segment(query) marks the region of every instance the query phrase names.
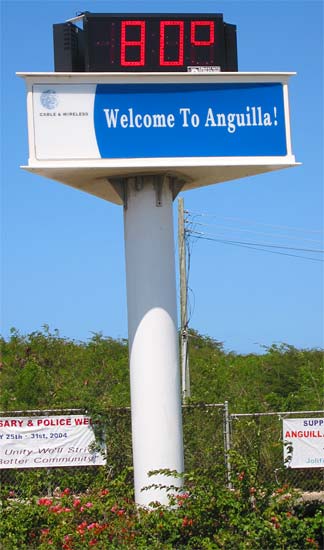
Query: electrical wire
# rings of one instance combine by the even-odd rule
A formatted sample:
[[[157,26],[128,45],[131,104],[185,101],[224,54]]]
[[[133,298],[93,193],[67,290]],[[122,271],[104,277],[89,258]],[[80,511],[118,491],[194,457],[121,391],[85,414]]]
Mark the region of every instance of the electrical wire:
[[[322,231],[320,230],[309,229],[293,227],[294,226],[279,225],[269,224],[252,220],[233,217],[226,217],[220,218],[218,215],[193,211],[185,210],[185,213],[191,216],[200,217],[208,217],[240,222],[241,223],[251,224],[258,225],[266,227],[270,227],[278,229],[287,229],[287,230],[300,232],[309,233],[322,234]]]
[[[318,262],[323,263],[323,260],[316,258],[287,253],[270,250],[262,248],[263,245],[258,245],[256,242],[254,245],[244,244],[236,241],[232,241],[224,239],[218,239],[201,235],[194,235],[196,239],[200,239],[218,242],[222,244],[227,244],[244,248],[247,248],[259,251],[275,254],[293,257],[298,258],[305,260]]]
[[[243,241],[227,240],[227,239],[222,242],[230,242],[234,244],[246,245],[253,246],[258,246],[269,248],[276,248],[296,251],[305,252],[318,253],[323,254],[324,250],[316,249],[301,248],[281,245],[263,243],[249,242]],[[190,230],[189,233],[197,236],[204,237],[217,237],[220,235],[201,232]],[[217,240],[219,239],[214,239]]]
[[[196,221],[194,225],[201,227],[212,228],[217,227],[217,228],[232,232],[240,232],[249,233],[271,237],[275,237],[280,239],[284,239],[309,242],[319,243],[323,242],[319,239],[313,239],[305,238],[283,234],[264,232],[255,230],[236,227],[231,227],[218,224],[212,224],[204,223]]]
[[[202,239],[230,245],[269,253],[282,255],[323,263],[323,259],[308,256],[307,254],[323,254],[324,250],[317,248],[311,248],[292,246],[283,243],[275,244],[274,239],[280,239],[318,243],[322,242],[317,239],[311,239],[300,235],[296,235],[296,232],[303,233],[320,234],[321,232],[313,229],[309,230],[283,225],[266,224],[249,220],[242,220],[241,218],[227,217],[221,218],[217,215],[185,210],[185,231],[188,237],[188,241],[194,241],[198,239]],[[209,218],[227,220],[253,225],[266,227],[270,227],[279,233],[261,231],[253,228],[249,229],[240,227],[230,227],[214,223],[205,223],[199,220],[202,218]],[[246,232],[265,237],[272,240],[269,242],[260,242],[248,241],[231,238],[227,238],[228,232],[235,233]],[[211,233],[197,230],[204,227],[207,228],[216,228],[220,231],[216,233]],[[294,236],[280,233],[283,229],[287,232],[295,232]],[[300,252],[305,254],[303,255],[295,254],[291,252]]]

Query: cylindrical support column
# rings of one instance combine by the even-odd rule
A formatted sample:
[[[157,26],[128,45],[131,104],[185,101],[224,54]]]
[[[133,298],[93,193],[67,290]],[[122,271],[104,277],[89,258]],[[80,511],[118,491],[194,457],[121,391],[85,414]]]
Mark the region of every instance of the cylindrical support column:
[[[148,476],[149,470],[168,469],[183,473],[183,448],[180,379],[178,360],[177,314],[172,201],[172,194],[167,177],[163,179],[159,176],[129,178],[127,185],[127,205],[124,212],[128,321],[130,365],[133,452],[135,486],[135,502],[146,507],[153,501],[158,501],[162,504],[168,504],[168,495],[166,490],[152,488],[143,492],[142,489],[152,484],[175,485],[180,487],[182,482],[177,478],[160,475]]]

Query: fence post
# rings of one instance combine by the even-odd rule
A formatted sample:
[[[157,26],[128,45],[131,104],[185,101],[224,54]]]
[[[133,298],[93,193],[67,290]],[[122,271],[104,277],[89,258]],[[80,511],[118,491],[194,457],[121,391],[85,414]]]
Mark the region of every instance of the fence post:
[[[225,463],[227,482],[228,489],[232,489],[231,476],[231,466],[229,453],[231,449],[230,425],[230,419],[228,401],[224,401],[224,451]]]

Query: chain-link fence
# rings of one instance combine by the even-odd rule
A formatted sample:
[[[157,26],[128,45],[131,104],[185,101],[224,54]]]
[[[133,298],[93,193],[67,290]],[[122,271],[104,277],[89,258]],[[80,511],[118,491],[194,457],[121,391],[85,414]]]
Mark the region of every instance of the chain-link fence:
[[[235,469],[235,455],[239,455],[244,462],[256,464],[256,475],[259,481],[270,481],[279,485],[287,483],[291,486],[307,491],[317,491],[324,490],[323,468],[288,468],[284,465],[283,452],[282,419],[288,416],[303,417],[320,416],[324,411],[306,411],[278,413],[228,414],[228,403],[216,404],[187,405],[183,407],[183,420],[185,467],[186,471],[211,467],[225,484],[230,484],[231,480],[237,473]],[[57,487],[68,487],[75,492],[83,492],[96,485],[101,486],[111,478],[115,477],[132,464],[131,417],[129,408],[114,408],[103,413],[91,415],[97,439],[104,438],[106,443],[106,466],[69,467],[59,468],[0,469],[1,487],[7,491],[12,491],[24,498],[33,494],[44,495],[52,494]],[[18,411],[20,416],[66,414],[72,411]],[[3,417],[19,415],[17,411],[8,413],[0,413]]]
[[[264,413],[244,414],[230,414],[230,432],[231,450],[239,452],[241,456],[254,461],[257,465],[257,473],[260,481],[272,481],[280,485],[287,483],[294,488],[306,491],[324,491],[324,468],[291,468],[284,464],[283,420],[287,418],[307,418],[323,416],[323,411],[297,411],[293,412]]]

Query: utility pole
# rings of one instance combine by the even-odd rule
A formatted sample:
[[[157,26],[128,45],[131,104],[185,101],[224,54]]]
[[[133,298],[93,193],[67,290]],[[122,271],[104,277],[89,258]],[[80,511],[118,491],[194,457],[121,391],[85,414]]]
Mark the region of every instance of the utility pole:
[[[187,285],[186,262],[186,248],[184,222],[184,203],[183,198],[178,198],[178,239],[179,261],[180,287],[180,319],[181,323],[180,330],[181,369],[182,387],[182,391],[183,403],[190,397],[190,378],[189,367],[188,344],[188,332],[187,309]]]
[[[231,465],[230,458],[231,444],[230,425],[230,421],[229,406],[228,401],[224,401],[224,411],[223,415],[224,421],[224,443],[225,459],[225,463],[227,479],[227,485],[229,489],[232,489],[231,474]]]

